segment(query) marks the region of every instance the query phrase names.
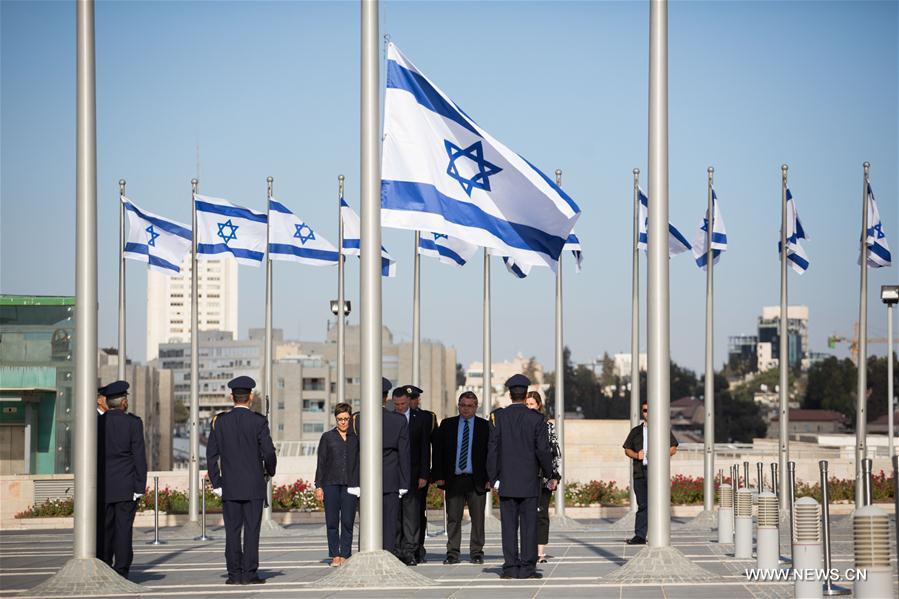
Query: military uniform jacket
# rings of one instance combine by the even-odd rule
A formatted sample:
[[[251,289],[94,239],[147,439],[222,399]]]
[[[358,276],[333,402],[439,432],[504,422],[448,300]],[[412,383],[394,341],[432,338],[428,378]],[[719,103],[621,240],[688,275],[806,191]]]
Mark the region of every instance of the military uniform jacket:
[[[382,493],[395,493],[402,489],[410,490],[410,462],[409,453],[410,449],[409,436],[409,431],[405,417],[397,413],[382,409]],[[360,435],[361,442],[362,420],[361,414],[358,412],[353,415],[352,429],[354,434]]]
[[[144,494],[146,490],[147,476],[147,463],[142,420],[138,417],[118,409],[111,409],[101,417],[104,437],[104,489],[105,503],[113,503],[127,501],[133,501],[135,493]]]
[[[263,415],[243,407],[236,407],[229,411],[217,414],[213,420],[206,451],[208,474],[213,488],[222,488],[222,500],[246,500],[266,498],[266,476],[274,476],[276,469],[276,456],[267,421]]]
[[[418,488],[418,478],[429,480],[431,464],[431,440],[433,420],[433,414],[410,408],[409,412],[410,468],[411,483],[414,489]],[[399,414],[405,420],[405,414]]]
[[[487,470],[490,481],[500,481],[499,491],[500,497],[513,497],[517,498],[536,497],[540,495],[541,476],[550,477],[553,472],[552,451],[544,418],[539,412],[527,408],[524,403],[512,403],[511,405],[491,415],[491,432],[488,444]]]

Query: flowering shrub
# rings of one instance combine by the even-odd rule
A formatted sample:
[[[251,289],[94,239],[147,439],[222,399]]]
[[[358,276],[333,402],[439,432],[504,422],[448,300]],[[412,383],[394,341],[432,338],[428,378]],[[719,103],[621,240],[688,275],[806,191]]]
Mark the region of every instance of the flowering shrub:
[[[289,485],[281,485],[274,487],[272,495],[273,499],[272,504],[273,510],[278,511],[289,511],[293,510],[310,511],[318,511],[323,509],[323,505],[315,499],[313,485],[307,481],[300,479]]]
[[[618,489],[614,481],[607,482],[594,480],[587,483],[568,482],[565,487],[566,504],[574,506],[605,505],[620,505],[626,502],[628,497],[628,489]]]
[[[74,498],[63,498],[65,499],[51,500],[32,506],[14,516],[18,519],[23,518],[64,517],[72,516],[74,508]]]
[[[687,476],[679,474],[671,478],[671,503],[674,505],[689,505],[702,503],[703,499],[703,490],[704,478]]]
[[[830,478],[828,482],[828,494],[830,502],[836,502],[840,501],[855,502],[855,479],[844,479]],[[893,499],[893,481],[892,476],[887,476],[882,469],[878,474],[872,473],[871,481],[872,502],[886,502]],[[820,483],[817,482],[813,484],[802,482],[797,482],[796,497],[811,496],[820,502],[822,498]]]

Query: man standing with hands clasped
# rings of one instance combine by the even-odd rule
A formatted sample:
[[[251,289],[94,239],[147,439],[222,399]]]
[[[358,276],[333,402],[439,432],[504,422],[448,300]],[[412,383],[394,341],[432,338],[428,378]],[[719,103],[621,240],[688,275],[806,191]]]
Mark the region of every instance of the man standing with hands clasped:
[[[213,419],[206,452],[208,473],[214,492],[222,498],[223,514],[226,532],[225,552],[228,575],[226,584],[260,584],[266,581],[258,577],[258,556],[262,509],[266,498],[266,477],[274,476],[276,468],[276,456],[267,421],[264,416],[251,410],[252,396],[255,381],[247,376],[240,376],[228,382],[234,407],[231,411],[218,413]]]
[[[537,552],[537,508],[542,476],[550,479],[547,484],[549,490],[556,490],[557,480],[550,478],[553,473],[552,453],[546,424],[541,414],[524,405],[530,380],[519,373],[506,381],[512,403],[502,410],[494,413],[491,418],[492,428],[488,445],[487,475],[500,495],[503,558],[502,579],[542,578],[542,574],[536,572]],[[519,552],[519,529],[521,544]]]
[[[643,400],[641,407],[642,423],[631,430],[623,446],[626,456],[632,459],[634,492],[637,500],[638,508],[635,521],[635,536],[628,540],[626,544],[637,545],[646,544],[648,523],[647,505],[648,501],[647,473],[648,461],[647,457],[648,439],[648,403]],[[673,434],[670,434],[670,457],[676,454],[678,443]]]

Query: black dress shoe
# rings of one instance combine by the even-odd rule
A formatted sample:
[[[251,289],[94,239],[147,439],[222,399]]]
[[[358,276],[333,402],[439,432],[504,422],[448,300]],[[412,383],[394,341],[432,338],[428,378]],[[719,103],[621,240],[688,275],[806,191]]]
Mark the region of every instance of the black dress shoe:
[[[520,578],[524,579],[542,579],[543,577],[542,573],[538,572],[535,572],[531,574]]]
[[[225,582],[226,585],[237,585],[242,584],[241,582],[235,579],[229,577]]]
[[[418,563],[414,557],[410,557],[409,559],[405,561],[405,565],[414,567],[418,565]]]
[[[503,574],[499,577],[502,579],[516,579],[517,577],[511,574]]]
[[[646,543],[646,539],[642,537],[638,536],[635,536],[625,542],[629,545],[645,545]]]
[[[457,558],[446,558],[443,562],[444,565],[451,565],[460,563],[460,560]]]
[[[243,583],[244,584],[248,585],[263,584],[266,582],[265,579],[259,578],[260,577],[255,577],[255,578],[248,580]]]
[[[478,556],[471,558],[470,562],[473,564],[482,565],[484,564],[484,560],[482,556]]]

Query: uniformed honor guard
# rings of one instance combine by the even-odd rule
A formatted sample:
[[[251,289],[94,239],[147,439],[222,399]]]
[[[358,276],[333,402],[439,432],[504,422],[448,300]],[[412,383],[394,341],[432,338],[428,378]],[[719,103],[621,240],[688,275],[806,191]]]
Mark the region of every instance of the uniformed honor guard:
[[[129,385],[126,381],[115,381],[104,388],[103,392],[108,410],[101,418],[103,423],[104,451],[103,493],[105,498],[104,535],[103,547],[104,561],[122,576],[127,578],[133,558],[132,538],[133,526],[138,498],[146,492],[147,464],[142,420],[138,417],[127,413],[128,403],[127,396]]]
[[[400,500],[400,516],[398,524],[396,548],[398,557],[409,566],[416,566],[419,549],[420,511],[420,490],[426,489],[430,474],[430,423],[420,411],[411,410],[410,398],[417,388],[410,385],[394,388],[393,395],[395,413],[401,415],[408,425],[410,451],[408,456],[411,489]]]
[[[97,389],[97,490],[96,501],[97,505],[96,518],[96,541],[95,546],[97,559],[105,560],[105,442],[104,415],[108,409],[105,395],[106,387],[102,386]]]
[[[433,453],[433,449],[439,424],[435,413],[420,407],[423,390],[412,385],[407,385],[406,389],[411,392],[410,397],[410,408],[421,413],[426,423],[429,423],[428,446],[429,458]],[[419,524],[419,541],[416,559],[418,563],[425,563],[427,554],[425,544],[427,529],[427,501],[429,485],[425,485],[422,489],[418,489],[418,496],[420,517]],[[428,476],[429,483],[434,481],[433,477]],[[429,463],[433,462],[432,458]]]
[[[274,476],[276,469],[276,455],[267,420],[263,415],[251,410],[252,391],[256,384],[251,377],[241,376],[228,382],[234,407],[230,411],[218,413],[213,419],[206,452],[208,473],[214,492],[222,498],[224,523],[226,531],[225,553],[228,576],[226,584],[260,584],[265,582],[258,574],[259,541],[262,511],[266,498],[266,478]]]
[[[541,476],[549,478],[553,473],[552,453],[546,425],[542,416],[525,405],[526,392],[530,382],[526,376],[518,374],[505,381],[513,403],[491,416],[492,429],[488,445],[487,471],[489,479],[498,491],[500,497],[503,561],[501,579],[542,578],[542,574],[536,572],[537,550],[537,502],[540,494]],[[552,478],[547,484],[552,491],[556,488],[556,481]],[[519,530],[521,544],[519,549]]]

